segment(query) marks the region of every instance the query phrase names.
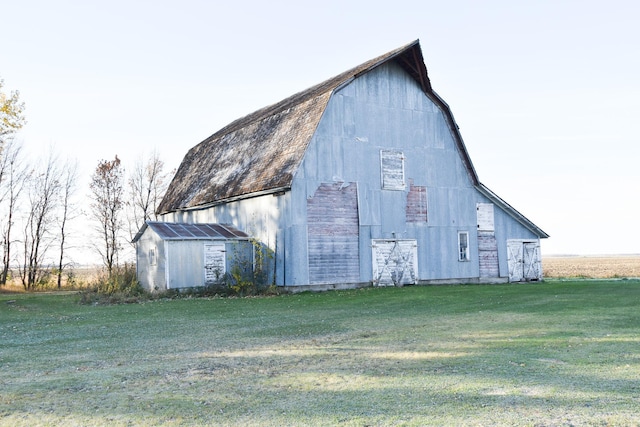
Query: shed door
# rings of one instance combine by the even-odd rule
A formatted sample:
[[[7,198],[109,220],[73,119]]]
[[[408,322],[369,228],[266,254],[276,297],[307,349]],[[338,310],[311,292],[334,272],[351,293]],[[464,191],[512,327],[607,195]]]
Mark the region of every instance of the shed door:
[[[401,286],[407,284],[415,284],[417,281],[418,273],[417,240],[372,240],[372,247],[373,273],[373,282],[374,286]]]
[[[516,240],[507,240],[508,255],[509,277],[510,282],[527,281],[536,281],[542,279],[542,274],[540,250],[539,242]]]
[[[359,256],[359,226],[357,196],[357,185],[353,183],[323,183],[317,188],[313,197],[307,200],[308,242],[308,257],[309,279],[311,284],[330,283],[351,283],[360,281]]]
[[[204,283],[207,284],[219,283],[223,278],[226,272],[225,245],[222,243],[217,243],[213,244],[204,244]]]

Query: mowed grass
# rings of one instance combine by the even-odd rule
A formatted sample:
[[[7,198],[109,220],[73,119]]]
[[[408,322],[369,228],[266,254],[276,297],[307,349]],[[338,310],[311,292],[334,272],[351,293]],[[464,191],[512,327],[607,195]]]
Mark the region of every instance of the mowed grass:
[[[13,426],[224,425],[289,426],[340,425],[348,426],[429,425],[640,425],[640,280],[586,281],[553,281],[522,285],[380,288],[278,296],[266,298],[161,300],[142,304],[109,306],[81,306],[76,295],[0,295],[0,424]]]

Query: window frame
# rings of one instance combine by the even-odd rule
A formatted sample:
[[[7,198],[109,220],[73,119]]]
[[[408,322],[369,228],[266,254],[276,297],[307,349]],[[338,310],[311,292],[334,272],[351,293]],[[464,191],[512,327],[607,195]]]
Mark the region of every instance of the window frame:
[[[149,248],[148,254],[149,258],[149,265],[154,266],[158,265],[157,264],[157,253],[156,248]]]
[[[458,234],[458,262],[470,262],[469,236],[469,231],[458,231],[457,236]],[[463,243],[461,236],[465,236],[465,246],[463,247],[462,243]]]

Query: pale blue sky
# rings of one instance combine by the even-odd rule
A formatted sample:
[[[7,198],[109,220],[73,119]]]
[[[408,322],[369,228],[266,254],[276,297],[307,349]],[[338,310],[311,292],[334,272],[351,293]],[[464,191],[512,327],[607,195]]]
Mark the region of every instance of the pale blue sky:
[[[310,4],[299,1],[103,1],[64,1],[0,0],[0,74],[9,90],[19,89],[27,107],[28,126],[18,135],[35,154],[54,144],[62,153],[79,159],[86,180],[100,159],[112,159],[116,153],[126,163],[156,148],[169,167],[177,167],[187,150],[229,122],[415,39],[420,39],[432,85],[452,109],[481,181],[552,236],[543,243],[543,254],[585,254],[640,253],[640,171],[640,51],[640,3],[631,0],[589,1],[402,1],[384,2],[333,0]]]

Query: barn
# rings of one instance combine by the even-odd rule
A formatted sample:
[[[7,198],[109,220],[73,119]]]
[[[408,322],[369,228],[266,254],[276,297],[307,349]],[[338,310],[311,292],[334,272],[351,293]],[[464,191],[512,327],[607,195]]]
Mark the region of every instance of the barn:
[[[449,106],[432,89],[418,39],[265,108],[234,121],[189,150],[176,173],[158,209],[162,221],[181,224],[231,224],[273,251],[274,284],[294,290],[438,283],[484,283],[515,282],[542,279],[540,239],[549,237],[545,232],[480,182]],[[202,270],[202,263],[193,259],[182,267]],[[148,262],[139,256],[138,263]]]

